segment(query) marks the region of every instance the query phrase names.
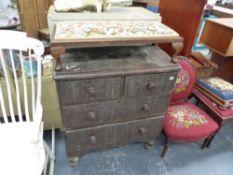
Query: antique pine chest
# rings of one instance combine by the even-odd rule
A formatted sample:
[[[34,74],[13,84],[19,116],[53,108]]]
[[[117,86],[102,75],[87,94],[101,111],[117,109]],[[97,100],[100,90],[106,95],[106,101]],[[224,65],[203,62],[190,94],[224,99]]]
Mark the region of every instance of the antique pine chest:
[[[54,77],[56,81],[59,96],[66,146],[67,155],[70,161],[77,161],[79,156],[90,151],[111,148],[128,144],[134,142],[148,142],[152,144],[160,133],[162,128],[163,115],[167,108],[169,101],[170,93],[173,87],[179,68],[176,64],[171,63],[171,59],[167,54],[157,47],[153,46],[127,46],[123,47],[85,48],[74,50],[62,57],[63,69],[54,73]]]

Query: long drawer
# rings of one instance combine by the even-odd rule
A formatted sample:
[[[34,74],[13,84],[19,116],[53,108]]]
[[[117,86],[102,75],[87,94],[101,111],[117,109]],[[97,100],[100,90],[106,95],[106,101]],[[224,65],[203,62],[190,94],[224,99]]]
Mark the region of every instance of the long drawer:
[[[155,97],[157,96],[140,98],[121,100],[107,101],[103,102],[93,103],[86,105],[80,105],[66,106],[62,108],[62,113],[63,125],[65,129],[75,129],[88,127],[117,122],[127,121],[142,118],[146,118],[150,116],[163,114],[167,107],[169,97],[169,94],[164,94],[163,96]]]
[[[118,146],[126,145],[133,142],[141,142],[154,141],[156,137],[160,134],[162,126],[163,116],[154,117],[147,119],[135,120],[127,122],[112,124],[99,126],[90,128],[75,130],[67,131],[65,132],[66,144],[66,148],[68,157],[74,157],[95,150],[111,148]]]
[[[116,99],[120,98],[123,94],[123,85],[124,79],[121,77],[115,77],[113,78],[89,79],[83,80],[74,80],[58,81],[57,84],[59,96],[60,101],[62,106],[76,104],[85,103],[102,100],[107,100]]]

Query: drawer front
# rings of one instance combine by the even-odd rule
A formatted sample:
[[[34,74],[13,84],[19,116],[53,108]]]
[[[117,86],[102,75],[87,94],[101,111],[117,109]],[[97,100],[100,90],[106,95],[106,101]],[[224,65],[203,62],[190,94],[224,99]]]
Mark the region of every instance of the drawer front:
[[[142,75],[128,76],[126,77],[125,94],[128,97],[145,96],[159,96],[163,95],[163,94],[171,91],[173,87],[177,76],[177,72],[166,72],[164,73],[150,74]]]
[[[62,110],[63,116],[62,114],[63,124],[64,128],[71,129],[75,129],[82,128],[104,124],[109,123],[116,118],[123,116],[124,112],[124,106],[123,101],[115,100],[117,101],[110,101],[95,103],[90,104],[86,105],[79,105],[63,107]]]
[[[83,128],[100,125],[132,120],[142,118],[147,118],[150,116],[163,114],[167,108],[169,97],[169,93],[168,95],[164,95],[160,97],[150,97],[130,99],[124,100],[109,101],[87,104],[89,105],[80,105],[66,106],[62,108],[62,113],[63,125],[65,129],[76,129]]]
[[[95,79],[81,80],[77,80],[61,81],[57,82],[58,89],[60,100],[62,105],[68,105],[81,103],[85,103],[92,102],[97,100],[101,100],[116,99],[122,96],[123,88],[123,78],[119,77],[114,78]]]
[[[162,116],[158,117],[154,117],[149,119],[137,120],[121,123],[106,125],[85,129],[75,130],[66,132],[66,148],[68,157],[72,157],[86,153],[95,150],[111,148],[115,147],[120,146],[126,145],[133,142],[142,142],[153,141],[160,133],[162,128],[162,124],[163,118]]]
[[[129,120],[139,118],[145,118],[149,116],[158,115],[164,114],[166,110],[168,105],[169,97],[170,95],[168,94],[166,95],[165,95],[157,97],[149,97],[143,98],[129,99],[125,101],[125,107],[124,116]]]

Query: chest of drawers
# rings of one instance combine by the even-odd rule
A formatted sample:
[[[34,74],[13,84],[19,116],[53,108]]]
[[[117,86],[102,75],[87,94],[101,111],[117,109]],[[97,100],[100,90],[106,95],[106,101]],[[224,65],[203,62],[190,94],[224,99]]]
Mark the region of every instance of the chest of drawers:
[[[58,91],[64,129],[67,155],[71,161],[77,160],[78,156],[93,150],[105,149],[125,145],[136,141],[143,142],[147,142],[154,141],[156,137],[160,134],[162,127],[163,115],[166,110],[169,101],[170,93],[173,87],[179,68],[178,66],[172,63],[170,57],[157,47],[151,46],[131,46],[131,47],[97,48],[85,48],[76,50],[63,57],[63,67],[62,71],[56,72],[54,76]]]

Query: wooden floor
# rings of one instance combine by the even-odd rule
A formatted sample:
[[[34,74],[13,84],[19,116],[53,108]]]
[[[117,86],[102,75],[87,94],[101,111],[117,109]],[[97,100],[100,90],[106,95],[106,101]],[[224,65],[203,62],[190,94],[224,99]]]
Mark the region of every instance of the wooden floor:
[[[157,147],[152,150],[148,150],[144,149],[143,144],[136,143],[127,146],[109,150],[89,153],[81,157],[79,165],[74,167],[70,166],[66,158],[64,140],[62,134],[58,131],[56,131],[56,152],[55,175],[188,175],[233,175],[233,123],[232,123],[223,127],[223,128],[214,139],[210,149],[202,150],[200,148],[202,143],[180,144],[172,144],[165,157],[166,158],[160,158],[160,153],[162,149],[162,145],[164,140],[163,136],[159,136]],[[50,133],[46,131],[45,136],[48,143],[50,142]]]

